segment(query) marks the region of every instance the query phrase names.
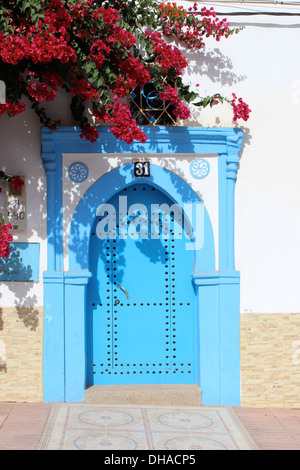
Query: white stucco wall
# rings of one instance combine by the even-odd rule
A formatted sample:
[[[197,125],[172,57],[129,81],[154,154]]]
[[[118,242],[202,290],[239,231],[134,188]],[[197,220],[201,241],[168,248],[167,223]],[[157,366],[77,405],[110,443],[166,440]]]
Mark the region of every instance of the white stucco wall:
[[[40,156],[41,142],[39,122],[29,109],[14,118],[10,118],[4,115],[0,117],[0,168],[10,175],[18,174],[26,176],[27,210],[27,219],[26,230],[13,235],[15,242],[40,242],[40,279],[42,279],[42,274],[46,269],[46,179]],[[42,283],[20,282],[2,282],[0,286],[0,306],[43,306],[43,292]],[[5,213],[5,183],[1,182],[2,190],[0,202],[0,212]]]
[[[290,18],[257,16],[228,18],[233,24],[246,24],[246,29],[238,35],[217,43],[210,40],[205,53],[200,53],[198,58],[193,54],[188,54],[190,65],[185,80],[200,84],[205,94],[218,92],[229,95],[234,92],[248,103],[252,111],[249,121],[239,123],[245,134],[236,189],[236,267],[241,273],[241,312],[272,313],[291,313],[300,312],[300,272],[298,268],[300,264],[300,193],[298,180],[300,173],[299,145],[300,111],[300,67],[297,50],[300,39],[300,17]],[[33,241],[41,243],[40,279],[46,267],[46,180],[40,157],[40,123],[28,106],[26,112],[14,118],[0,116],[0,168],[11,174],[23,174],[27,176],[27,230],[15,237],[15,241]],[[42,283],[2,283],[0,289],[0,306],[43,305],[43,292]],[[186,125],[235,127],[229,106],[225,105],[199,111],[193,111],[192,118]],[[67,102],[62,99],[60,105],[53,103],[49,105],[56,115],[63,110],[63,125],[71,125]],[[224,6],[223,11],[233,11],[233,5]]]

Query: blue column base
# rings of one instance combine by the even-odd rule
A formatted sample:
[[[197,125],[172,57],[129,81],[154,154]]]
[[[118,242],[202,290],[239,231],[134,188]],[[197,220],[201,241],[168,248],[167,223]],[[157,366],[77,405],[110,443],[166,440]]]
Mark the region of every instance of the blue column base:
[[[65,273],[65,361],[66,365],[65,380],[65,402],[81,402],[85,400],[86,377],[86,347],[85,320],[86,298],[86,286],[89,280],[90,273]]]
[[[70,273],[58,272],[46,272],[44,276],[44,323],[43,346],[43,393],[45,402],[84,402],[86,385],[85,378],[86,374],[85,361],[85,290],[90,276],[89,272]]]
[[[45,402],[63,402],[65,398],[64,390],[65,374],[64,333],[64,278],[63,273],[47,272],[44,275],[44,311],[43,334],[43,393]]]
[[[195,284],[197,288],[197,294],[199,313],[199,385],[202,390],[202,404],[207,405],[240,406],[240,334],[239,330],[240,282],[239,273],[235,271],[210,273],[197,272],[193,274]]]

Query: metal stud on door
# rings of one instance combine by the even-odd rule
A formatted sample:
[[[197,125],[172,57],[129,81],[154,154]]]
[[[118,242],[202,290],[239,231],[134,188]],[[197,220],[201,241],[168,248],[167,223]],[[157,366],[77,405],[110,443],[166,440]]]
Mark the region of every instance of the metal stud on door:
[[[99,239],[96,231],[97,219],[92,231],[91,242],[91,269],[93,276],[88,290],[89,314],[88,322],[89,332],[88,354],[89,380],[90,384],[116,384],[195,383],[196,330],[195,317],[195,301],[191,275],[193,264],[193,252],[185,249],[186,239],[183,232],[183,215],[169,218],[169,210],[173,204],[163,193],[149,185],[137,184],[124,189],[108,202],[115,208],[116,220],[116,238]],[[120,206],[120,197],[126,197],[127,211]]]

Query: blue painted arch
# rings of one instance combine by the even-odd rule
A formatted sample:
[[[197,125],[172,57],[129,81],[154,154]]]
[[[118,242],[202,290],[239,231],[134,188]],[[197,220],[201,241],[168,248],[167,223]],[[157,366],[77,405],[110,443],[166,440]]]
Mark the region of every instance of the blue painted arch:
[[[72,219],[69,238],[69,271],[89,271],[89,244],[91,231],[96,215],[97,207],[107,202],[116,194],[124,188],[133,184],[145,184],[144,178],[134,178],[131,162],[115,169],[99,178],[85,193],[77,206]],[[176,204],[183,208],[187,205],[194,206],[201,205],[203,209],[203,227],[204,233],[200,236],[204,238],[200,249],[194,251],[194,264],[193,271],[215,271],[215,246],[212,226],[209,215],[201,199],[195,192],[182,178],[166,169],[151,163],[151,177],[147,179],[146,183],[151,185],[157,188]],[[195,233],[197,229],[196,224],[196,215],[194,210],[194,216],[191,222],[192,229]]]

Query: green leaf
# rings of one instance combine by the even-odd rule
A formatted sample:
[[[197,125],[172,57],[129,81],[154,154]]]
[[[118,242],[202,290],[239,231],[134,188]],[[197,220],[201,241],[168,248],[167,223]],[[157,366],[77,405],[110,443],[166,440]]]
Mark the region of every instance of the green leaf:
[[[90,73],[92,69],[94,64],[91,62],[87,62],[83,65],[83,70],[84,68],[85,72],[89,74]]]
[[[100,76],[99,77],[96,84],[98,90],[104,83],[104,77]]]

